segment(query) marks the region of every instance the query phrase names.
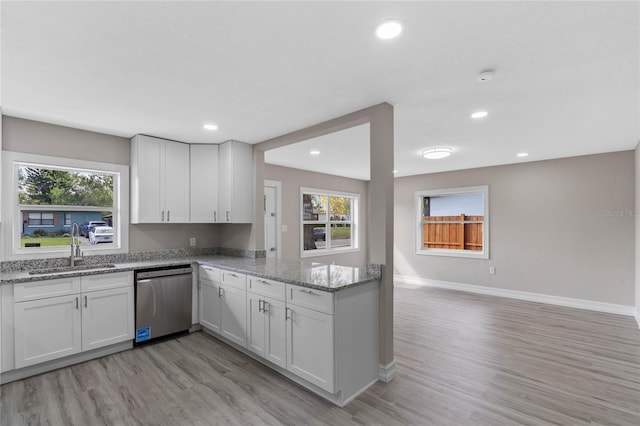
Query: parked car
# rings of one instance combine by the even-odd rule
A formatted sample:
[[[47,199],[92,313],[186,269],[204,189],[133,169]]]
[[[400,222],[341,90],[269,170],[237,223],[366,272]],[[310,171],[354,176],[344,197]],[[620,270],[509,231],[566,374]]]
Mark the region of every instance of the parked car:
[[[313,229],[314,242],[315,241],[319,241],[317,240],[326,241],[326,232],[324,227],[317,227]]]
[[[83,236],[89,238],[89,232],[90,232],[92,228],[94,228],[98,226],[108,226],[106,222],[104,221],[90,221],[80,226],[80,232],[81,236]]]
[[[92,227],[88,234],[88,237],[91,244],[95,244],[103,242],[113,242],[113,228],[108,226],[96,226]]]

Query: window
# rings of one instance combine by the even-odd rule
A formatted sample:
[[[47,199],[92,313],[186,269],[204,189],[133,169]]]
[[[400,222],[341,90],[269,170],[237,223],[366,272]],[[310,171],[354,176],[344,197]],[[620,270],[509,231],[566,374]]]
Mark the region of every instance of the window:
[[[53,213],[28,212],[28,227],[41,226],[45,226],[54,227],[54,217]]]
[[[354,194],[337,192],[306,188],[301,188],[301,257],[306,257],[358,250],[358,230],[357,225],[359,194]]]
[[[3,217],[12,219],[2,222],[2,232],[6,235],[4,248],[7,258],[44,257],[55,255],[66,255],[69,250],[71,225],[77,222],[83,237],[89,236],[85,225],[92,221],[102,221],[106,216],[114,222],[114,241],[97,247],[90,245],[87,238],[81,238],[81,250],[86,254],[128,253],[128,167],[119,165],[42,156],[21,153],[7,152],[3,160],[3,210]]]
[[[416,192],[417,236],[417,254],[482,258],[488,259],[489,255],[488,238],[489,233],[488,186],[472,187],[422,191]]]

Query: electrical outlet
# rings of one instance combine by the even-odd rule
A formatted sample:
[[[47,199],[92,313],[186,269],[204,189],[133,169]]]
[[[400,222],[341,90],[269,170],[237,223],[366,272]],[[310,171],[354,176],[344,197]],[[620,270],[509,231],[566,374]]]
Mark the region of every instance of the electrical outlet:
[[[489,269],[489,274],[495,274],[496,272],[496,268],[494,266],[490,266]]]
[[[196,245],[196,237],[190,237],[190,247],[195,247]]]

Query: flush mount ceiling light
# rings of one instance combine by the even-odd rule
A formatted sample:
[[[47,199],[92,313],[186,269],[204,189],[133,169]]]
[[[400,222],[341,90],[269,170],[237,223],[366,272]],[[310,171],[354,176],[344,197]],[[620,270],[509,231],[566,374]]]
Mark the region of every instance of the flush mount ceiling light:
[[[517,157],[527,157],[529,154],[525,152],[521,152],[523,153],[519,153],[518,152]]]
[[[310,153],[312,155],[319,155],[320,153],[320,151],[318,150],[311,150]]]
[[[214,124],[208,123],[210,124],[204,124],[203,127],[204,129],[212,131],[218,130],[218,126]]]
[[[432,147],[422,151],[422,156],[427,159],[442,159],[447,157],[451,155],[453,151],[452,147]]]
[[[482,111],[478,111],[474,112],[469,116],[474,119],[479,119],[484,118],[488,116],[488,111],[484,111],[484,110]]]
[[[398,173],[398,170],[393,170],[393,173],[396,174]]]
[[[377,26],[375,32],[376,36],[380,39],[386,40],[395,38],[395,37],[399,36],[402,31],[402,24],[397,20],[393,19],[389,19],[384,21]]]

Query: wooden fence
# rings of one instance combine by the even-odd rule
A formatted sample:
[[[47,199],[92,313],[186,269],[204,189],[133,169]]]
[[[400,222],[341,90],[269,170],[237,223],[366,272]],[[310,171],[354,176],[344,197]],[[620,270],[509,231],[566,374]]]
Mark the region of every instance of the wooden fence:
[[[424,216],[424,222],[432,222],[423,224],[423,248],[441,248],[448,249],[482,251],[483,247],[483,216],[469,216],[462,215],[458,216]]]

